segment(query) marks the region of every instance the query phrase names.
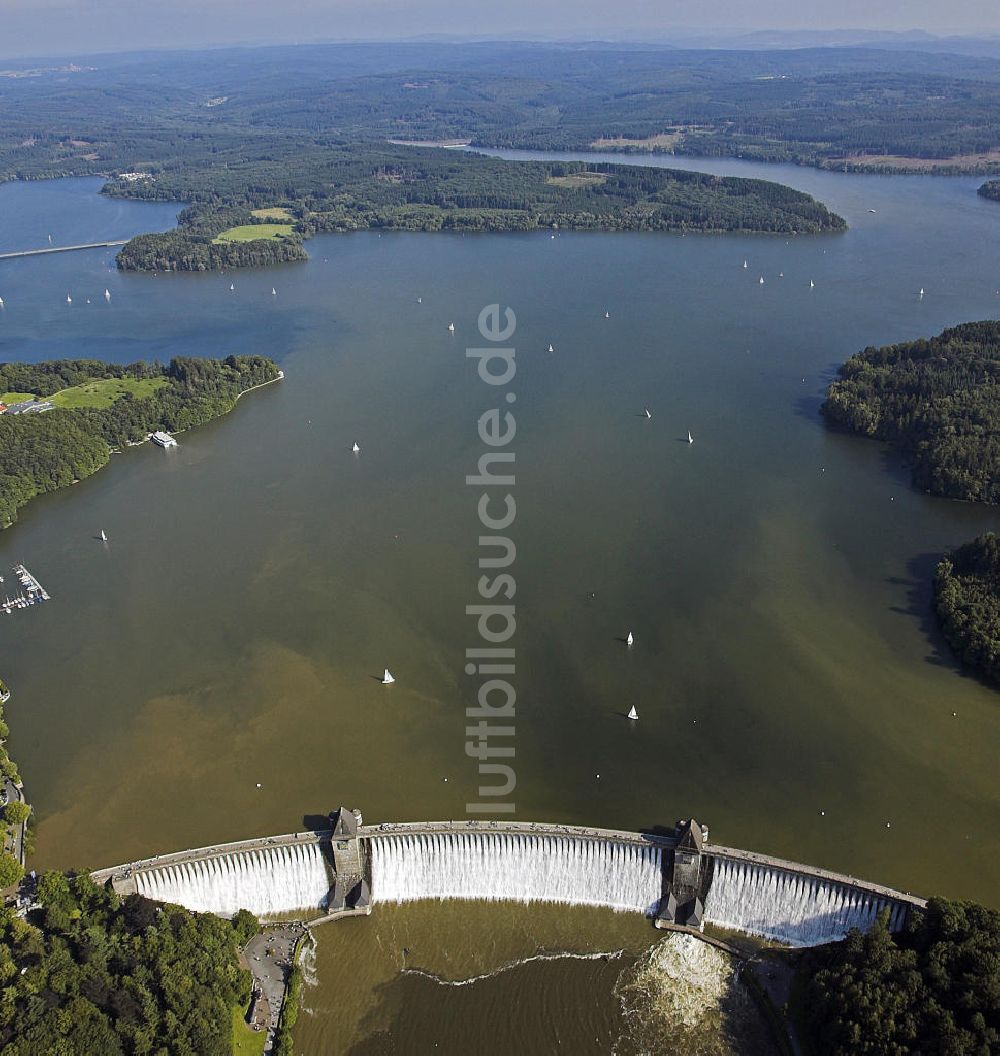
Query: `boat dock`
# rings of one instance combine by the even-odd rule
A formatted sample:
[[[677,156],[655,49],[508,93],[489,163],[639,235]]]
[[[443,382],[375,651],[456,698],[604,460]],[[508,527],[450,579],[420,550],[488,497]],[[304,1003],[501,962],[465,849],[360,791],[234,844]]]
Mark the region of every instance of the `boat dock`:
[[[13,570],[19,582],[21,588],[16,596],[12,598],[5,592],[1,608],[8,616],[16,609],[26,608],[37,603],[50,600],[50,596],[35,577],[23,564],[15,565]]]

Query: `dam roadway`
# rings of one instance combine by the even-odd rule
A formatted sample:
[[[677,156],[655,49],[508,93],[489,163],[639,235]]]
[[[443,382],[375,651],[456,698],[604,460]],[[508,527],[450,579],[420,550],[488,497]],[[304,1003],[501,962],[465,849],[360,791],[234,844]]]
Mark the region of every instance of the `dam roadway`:
[[[48,254],[69,252],[92,249],[125,246],[129,240],[124,239],[54,247],[56,246],[0,253],[0,260],[19,258]]]

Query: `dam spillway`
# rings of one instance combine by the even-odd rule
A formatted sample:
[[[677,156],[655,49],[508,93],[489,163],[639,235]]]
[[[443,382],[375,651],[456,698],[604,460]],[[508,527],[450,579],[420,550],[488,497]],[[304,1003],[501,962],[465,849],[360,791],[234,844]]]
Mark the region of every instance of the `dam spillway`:
[[[373,905],[451,899],[600,906],[655,918],[656,926],[701,930],[705,924],[794,946],[811,946],[844,938],[851,929],[868,930],[882,910],[888,910],[890,930],[902,929],[910,908],[926,905],[920,898],[841,874],[708,843],[707,829],[692,820],[649,834],[539,823],[460,821],[362,825],[360,814],[342,809],[331,814],[331,828],[185,851],[99,871],[91,875],[124,895],[134,893],[194,910],[230,916],[243,907],[266,919],[292,914],[311,918],[370,912]]]
[[[331,875],[322,848],[318,842],[288,846],[268,847],[197,859],[140,871],[135,874],[137,892],[150,899],[182,905],[192,910],[231,916],[243,907],[264,918],[299,911],[313,911],[324,908],[331,885]]]
[[[797,947],[818,945],[843,939],[853,927],[863,932],[870,929],[882,908],[890,909],[889,928],[895,932],[902,927],[907,912],[905,904],[864,889],[822,877],[788,871],[773,866],[709,855],[712,862],[712,875],[705,901],[705,922],[724,929],[754,935]]]
[[[404,834],[371,840],[372,897],[374,902],[404,902],[425,899],[453,899],[528,902],[544,901],[568,904],[605,906],[620,911],[640,912],[652,916],[656,911],[662,891],[662,853],[659,847],[577,837],[520,833],[462,833]]]

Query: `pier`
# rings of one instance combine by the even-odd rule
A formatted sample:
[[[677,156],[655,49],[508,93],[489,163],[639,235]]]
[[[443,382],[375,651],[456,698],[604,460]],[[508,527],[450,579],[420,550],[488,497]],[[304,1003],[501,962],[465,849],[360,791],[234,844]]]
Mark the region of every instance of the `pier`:
[[[0,260],[27,257],[46,254],[69,252],[93,249],[123,246],[130,240],[127,239],[98,242],[55,247],[51,246],[42,248],[0,253]]]
[[[50,600],[50,596],[34,576],[23,564],[15,565],[13,570],[22,588],[21,592],[12,599],[5,593],[0,609],[9,615],[16,609],[24,609],[41,602]]]

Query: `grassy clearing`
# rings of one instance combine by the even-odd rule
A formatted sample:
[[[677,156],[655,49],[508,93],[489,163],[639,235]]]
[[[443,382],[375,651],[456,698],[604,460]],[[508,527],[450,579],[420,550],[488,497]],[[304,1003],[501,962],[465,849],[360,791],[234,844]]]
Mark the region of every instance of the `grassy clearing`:
[[[9,392],[0,394],[0,402],[8,406],[18,403],[30,400],[35,399],[35,395],[30,393]]]
[[[212,241],[216,243],[231,242],[246,242],[264,239],[275,239],[293,235],[293,225],[289,223],[274,223],[272,224],[257,224],[237,226],[222,232]]]
[[[266,1037],[266,1031],[256,1032],[247,1026],[244,1017],[244,1010],[236,1006],[233,1010],[233,1044],[232,1048],[233,1056],[259,1056],[263,1053]]]
[[[607,176],[603,174],[590,172],[582,172],[563,176],[553,176],[548,178],[546,182],[550,184],[570,189],[585,188],[602,184],[607,181]]]
[[[251,215],[258,218],[286,222],[293,222],[294,218],[292,213],[288,209],[281,207],[270,207],[253,210]]]
[[[151,395],[159,388],[168,383],[166,378],[153,378],[138,380],[131,378],[111,378],[90,381],[78,386],[71,387],[60,391],[47,398],[57,407],[74,408],[92,407],[105,409],[126,393],[130,393],[136,398],[143,398]]]

